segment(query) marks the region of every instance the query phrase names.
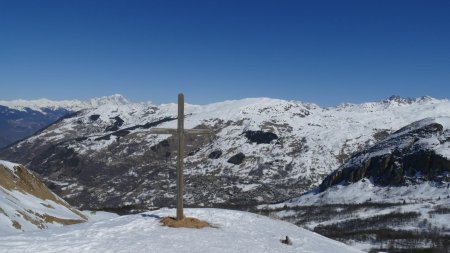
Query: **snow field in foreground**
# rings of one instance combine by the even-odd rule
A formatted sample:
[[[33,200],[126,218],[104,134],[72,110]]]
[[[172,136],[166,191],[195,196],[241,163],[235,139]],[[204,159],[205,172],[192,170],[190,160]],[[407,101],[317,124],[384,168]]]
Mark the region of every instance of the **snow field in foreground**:
[[[0,237],[0,252],[170,252],[279,252],[328,253],[361,252],[346,245],[298,227],[289,223],[246,212],[218,209],[185,209],[186,216],[196,217],[217,226],[217,228],[194,229],[162,227],[159,222],[160,217],[175,215],[175,209],[162,209],[140,214],[117,217],[98,221],[35,232],[31,232]],[[289,235],[293,245],[286,245],[279,241]]]

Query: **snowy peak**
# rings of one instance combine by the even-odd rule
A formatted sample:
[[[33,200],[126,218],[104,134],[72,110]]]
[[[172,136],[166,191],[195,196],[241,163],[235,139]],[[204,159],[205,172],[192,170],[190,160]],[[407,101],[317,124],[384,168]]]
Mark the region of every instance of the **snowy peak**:
[[[25,100],[21,99],[17,100],[7,101],[0,100],[0,105],[13,109],[21,111],[26,111],[27,109],[40,112],[46,114],[45,109],[55,110],[60,109],[65,109],[71,111],[78,111],[83,109],[94,108],[103,105],[109,104],[118,106],[119,105],[124,105],[130,103],[125,97],[119,94],[114,94],[114,95],[95,98],[86,101],[78,100],[64,100],[58,101],[50,100],[45,98],[34,100]]]
[[[408,107],[423,106],[439,104],[448,102],[448,99],[438,99],[428,96],[424,96],[416,98],[407,98],[401,97],[397,95],[394,95],[384,100],[373,102],[367,102],[359,104],[343,103],[337,106],[336,109],[341,111],[344,110],[350,111],[351,110],[367,111],[370,112],[370,111],[394,110],[399,107]],[[332,110],[336,108],[327,108]]]
[[[429,103],[433,103],[439,101],[439,100],[429,96],[424,96],[416,98],[405,98],[397,95],[393,95],[387,99],[382,101],[383,103],[393,105],[408,105],[416,103],[419,104]]]
[[[97,98],[90,99],[88,103],[93,108],[103,105],[117,105],[115,106],[125,105],[130,103],[125,97],[119,94],[115,94],[110,96],[105,96]]]
[[[50,227],[80,223],[85,221],[86,217],[52,192],[40,181],[40,179],[21,165],[6,161],[0,160],[0,234],[7,234],[22,231],[30,231],[43,229]]]

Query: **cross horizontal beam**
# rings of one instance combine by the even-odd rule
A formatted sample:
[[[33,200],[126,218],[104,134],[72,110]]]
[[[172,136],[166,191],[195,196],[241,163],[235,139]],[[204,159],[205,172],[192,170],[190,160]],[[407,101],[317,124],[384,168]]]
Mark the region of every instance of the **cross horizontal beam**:
[[[153,128],[149,130],[151,134],[169,134],[174,135],[178,134],[178,129],[166,128]],[[183,130],[184,134],[211,134],[212,132],[211,130],[205,129],[185,129]]]

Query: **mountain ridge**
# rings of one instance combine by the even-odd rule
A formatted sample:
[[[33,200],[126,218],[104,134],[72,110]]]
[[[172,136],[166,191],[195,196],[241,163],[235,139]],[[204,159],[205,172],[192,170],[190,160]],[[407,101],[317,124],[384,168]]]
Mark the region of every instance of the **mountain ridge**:
[[[188,139],[186,163],[186,204],[191,205],[241,205],[247,203],[255,204],[281,201],[303,193],[318,185],[323,178],[346,161],[352,154],[381,140],[409,123],[434,115],[450,116],[450,104],[448,100],[422,99],[420,103],[400,104],[368,103],[350,107],[322,108],[314,104],[264,98],[228,101],[201,106],[186,104],[185,128],[208,128],[214,133],[209,136],[193,136]],[[173,104],[156,105],[139,103],[130,103],[125,105],[106,105],[84,110],[49,127],[38,134],[0,151],[0,157],[23,163],[44,176],[56,191],[70,201],[86,208],[98,208],[122,205],[173,206],[176,139],[168,135],[150,135],[151,127],[176,128],[177,106]],[[73,184],[72,188],[58,186],[58,182]],[[257,142],[253,140],[254,136],[259,136]]]
[[[113,94],[115,95],[98,97],[87,100],[50,100],[45,98],[33,100],[28,100],[20,99],[8,101],[4,100],[0,100],[0,105],[3,106],[8,107],[15,110],[24,111],[28,108],[34,111],[37,111],[45,114],[45,110],[44,112],[43,109],[48,109],[55,110],[59,108],[65,109],[69,111],[77,111],[79,110],[97,107],[101,105],[108,104],[114,104],[118,105],[130,103],[125,97],[119,94]]]
[[[131,103],[121,95],[115,93],[115,95],[96,98],[84,101],[78,100],[53,101],[48,99],[26,100],[0,101],[0,148],[10,145],[17,141],[27,137],[55,122],[62,117],[65,117],[77,111],[97,107],[103,105],[112,104],[117,106]]]

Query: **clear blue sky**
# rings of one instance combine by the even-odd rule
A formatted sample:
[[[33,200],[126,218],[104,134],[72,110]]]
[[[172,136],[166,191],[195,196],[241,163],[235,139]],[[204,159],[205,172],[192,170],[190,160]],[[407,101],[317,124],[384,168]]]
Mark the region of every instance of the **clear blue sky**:
[[[307,101],[329,106],[345,102],[357,102],[381,100],[393,94],[409,97],[428,95],[439,98],[448,98],[450,93],[450,1],[412,1],[408,0],[338,1],[239,0],[171,1],[130,1],[0,0],[0,99],[10,100],[19,98],[82,99],[119,93],[134,101],[151,101],[162,103],[175,101],[178,91],[185,91],[187,102],[202,104],[229,99],[260,96]]]

